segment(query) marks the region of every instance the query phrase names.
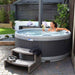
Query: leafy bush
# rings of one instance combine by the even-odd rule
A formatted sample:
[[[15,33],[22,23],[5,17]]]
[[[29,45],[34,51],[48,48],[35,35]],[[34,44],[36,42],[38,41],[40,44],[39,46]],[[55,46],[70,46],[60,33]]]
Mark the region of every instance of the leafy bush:
[[[9,17],[10,21],[14,21],[15,19],[15,12],[13,11],[11,11],[9,12],[10,16]]]
[[[36,21],[33,19],[29,20],[32,21]]]
[[[12,38],[15,38],[15,35],[13,33]]]
[[[9,14],[10,14],[9,19],[13,24],[13,27],[15,25],[14,20],[15,22],[15,12],[14,11],[10,11]]]
[[[5,35],[6,38],[9,38],[9,35]]]
[[[58,4],[57,7],[58,7],[57,11],[58,15],[56,16],[55,17],[55,22],[57,22],[59,26],[59,27],[68,28],[69,26],[69,11],[68,13],[69,9],[67,5],[68,4]]]
[[[53,21],[51,20],[45,19],[47,20],[44,20],[48,22]]]
[[[9,0],[0,0],[0,4],[8,4],[9,2]]]
[[[10,4],[14,2],[15,1],[17,0],[0,0],[0,3],[1,5],[6,4]]]
[[[4,5],[5,4],[8,4],[9,2],[9,0],[3,0]]]
[[[3,4],[3,0],[0,0],[0,4]]]
[[[17,0],[8,0],[8,3],[11,4]]]
[[[29,21],[26,19],[22,19],[19,21]]]
[[[3,7],[2,9],[1,7],[0,12],[0,22],[2,23],[6,22],[7,18],[6,16],[8,15],[6,13]]]

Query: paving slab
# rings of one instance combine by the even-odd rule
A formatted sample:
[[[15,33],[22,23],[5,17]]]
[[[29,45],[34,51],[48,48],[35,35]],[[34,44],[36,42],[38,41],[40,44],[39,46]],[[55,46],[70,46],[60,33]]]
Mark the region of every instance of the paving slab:
[[[13,46],[0,46],[0,75],[75,75],[73,68],[72,62],[71,61],[71,57],[69,56],[67,57],[63,60],[56,62],[50,62],[52,63],[48,62],[42,63],[35,71],[30,74],[26,74],[28,73],[24,70],[26,69],[21,67],[10,66],[6,68],[4,66],[4,61],[7,57],[7,56],[11,55],[11,49],[15,47]]]

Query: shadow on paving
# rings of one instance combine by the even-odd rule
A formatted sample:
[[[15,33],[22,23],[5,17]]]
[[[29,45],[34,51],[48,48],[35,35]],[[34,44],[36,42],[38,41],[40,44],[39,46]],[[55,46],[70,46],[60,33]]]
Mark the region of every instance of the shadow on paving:
[[[26,68],[20,67],[10,66],[5,68],[4,65],[4,61],[7,57],[7,55],[8,57],[10,53],[11,55],[11,49],[15,47],[12,46],[0,46],[0,57],[3,59],[0,59],[0,75],[75,75],[74,73],[73,66],[71,61],[71,57],[69,56],[67,57],[63,60],[56,62],[50,62],[52,63],[48,62],[42,63],[37,69],[30,74],[27,74],[26,70],[24,69]]]
[[[13,74],[22,75],[75,75],[74,72],[72,64],[71,59],[70,57],[66,57],[65,59],[57,62],[50,62],[52,63],[48,62],[42,63],[37,69],[30,74],[27,74],[26,68],[14,66],[12,65],[8,66],[10,67],[4,68]]]

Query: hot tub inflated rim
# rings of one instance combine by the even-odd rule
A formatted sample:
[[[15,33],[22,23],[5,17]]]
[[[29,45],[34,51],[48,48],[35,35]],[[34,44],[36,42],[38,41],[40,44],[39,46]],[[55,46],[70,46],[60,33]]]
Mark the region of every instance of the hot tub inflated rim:
[[[25,40],[30,41],[53,41],[60,40],[69,39],[71,36],[71,32],[67,33],[66,35],[56,36],[38,36],[40,37],[36,36],[25,36],[18,33],[19,31],[28,30],[41,30],[41,28],[29,28],[27,29],[23,29],[15,32],[15,36],[16,38]]]

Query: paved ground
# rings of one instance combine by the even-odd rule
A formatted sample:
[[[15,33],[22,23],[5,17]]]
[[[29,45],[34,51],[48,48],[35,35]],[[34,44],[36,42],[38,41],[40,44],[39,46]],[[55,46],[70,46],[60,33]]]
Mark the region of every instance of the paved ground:
[[[37,67],[39,68],[36,70],[31,74],[30,75],[75,75],[73,69],[72,63],[71,62],[71,58],[69,57],[68,57],[63,60],[58,62],[48,63],[50,62],[43,63],[39,66],[41,67]],[[11,66],[6,68],[4,68],[4,59],[9,55],[11,55],[11,50],[9,49],[11,49],[15,46],[0,46],[0,75],[28,75],[30,74],[27,74],[24,68]]]

